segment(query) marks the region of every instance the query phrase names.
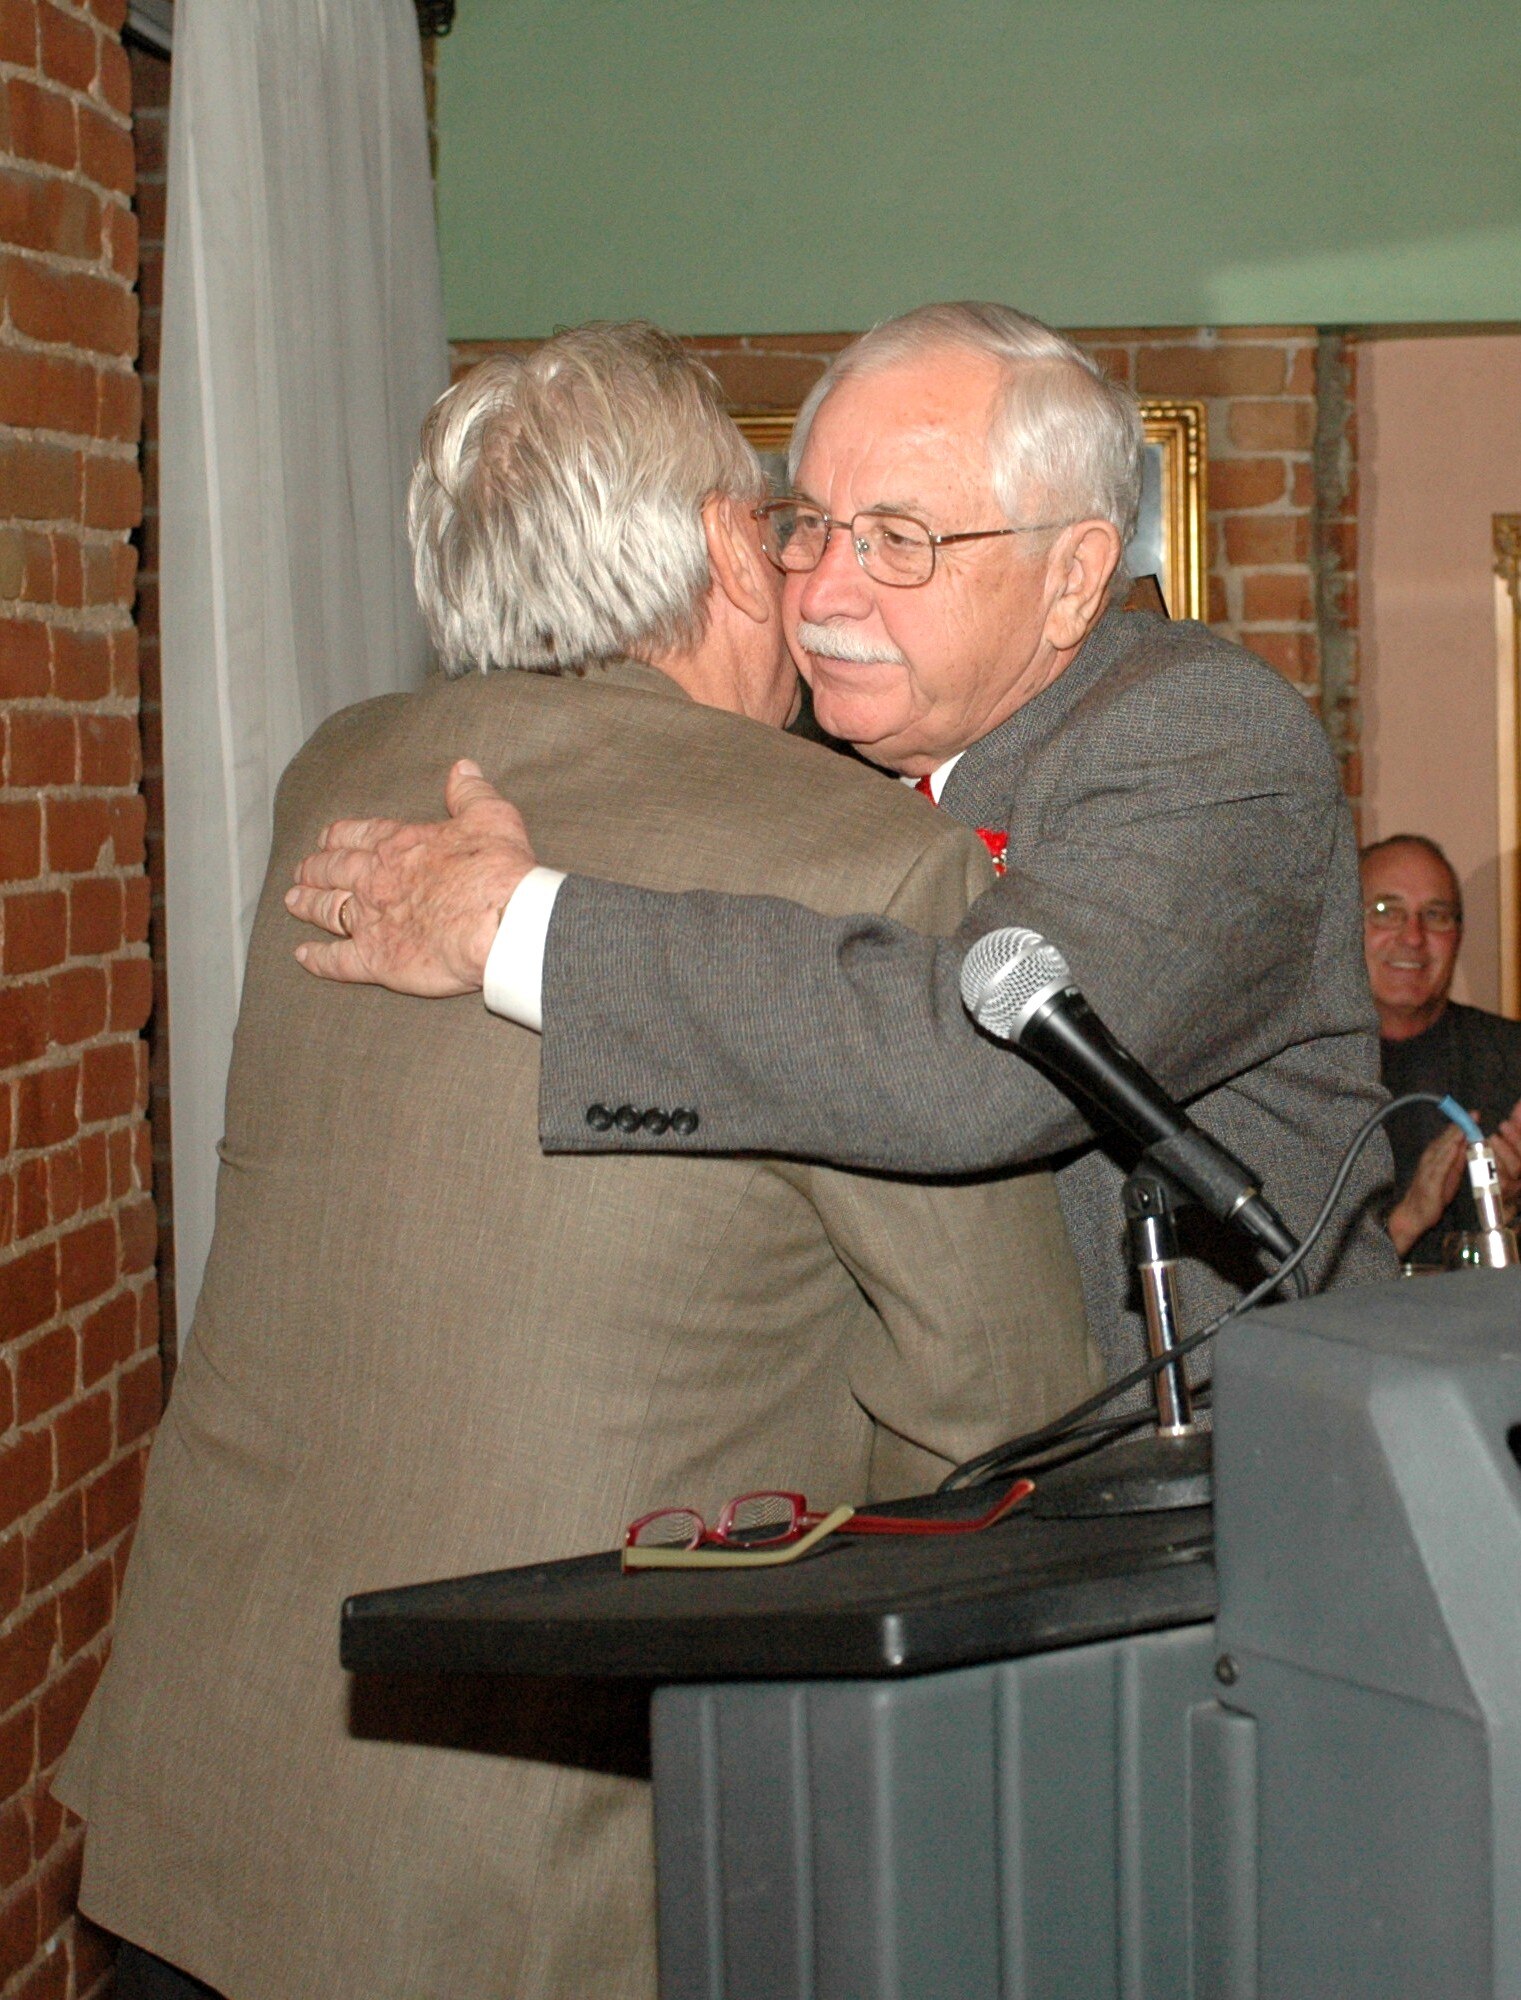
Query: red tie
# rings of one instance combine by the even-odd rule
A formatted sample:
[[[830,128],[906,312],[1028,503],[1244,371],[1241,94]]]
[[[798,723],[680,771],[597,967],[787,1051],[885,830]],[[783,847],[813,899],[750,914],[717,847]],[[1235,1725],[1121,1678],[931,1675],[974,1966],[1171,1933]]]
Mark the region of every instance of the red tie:
[[[996,874],[1002,876],[1006,871],[1007,831],[999,829],[979,827],[975,831],[989,853]],[[917,780],[913,789],[934,803],[939,804],[934,798],[930,775],[926,774]]]

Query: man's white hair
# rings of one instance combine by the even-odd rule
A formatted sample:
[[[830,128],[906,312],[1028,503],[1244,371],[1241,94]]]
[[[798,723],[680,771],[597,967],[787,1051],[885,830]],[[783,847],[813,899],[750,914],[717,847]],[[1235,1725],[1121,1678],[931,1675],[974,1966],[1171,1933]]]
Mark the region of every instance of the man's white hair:
[[[789,449],[789,476],[795,480],[814,416],[833,388],[846,378],[948,348],[968,349],[993,356],[1006,370],[1008,387],[987,439],[995,496],[1011,525],[1031,506],[1072,519],[1099,518],[1112,522],[1125,546],[1134,532],[1139,504],[1144,435],[1139,406],[1127,387],[1112,380],[1070,339],[1034,318],[997,303],[961,302],[927,305],[881,323],[837,356],[800,408]]]
[[[716,379],[671,336],[638,322],[588,325],[559,332],[527,357],[505,356],[485,360],[438,400],[425,423],[407,508],[417,597],[447,674],[507,666],[553,672],[620,655],[639,657],[695,645],[703,634],[710,575],[701,508],[713,494],[755,505],[766,486],[756,456],[727,416]]]

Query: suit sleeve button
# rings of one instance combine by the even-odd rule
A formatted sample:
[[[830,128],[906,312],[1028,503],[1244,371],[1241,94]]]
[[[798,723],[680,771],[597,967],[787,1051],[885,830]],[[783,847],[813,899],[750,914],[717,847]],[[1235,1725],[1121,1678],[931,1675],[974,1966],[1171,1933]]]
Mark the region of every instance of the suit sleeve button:
[[[666,1132],[671,1123],[669,1115],[660,1108],[650,1108],[644,1112],[641,1123],[644,1129],[653,1134],[659,1135]]]
[[[689,1136],[698,1130],[700,1120],[696,1111],[687,1109],[678,1109],[671,1114],[670,1123],[671,1129],[683,1137]]]
[[[595,1103],[586,1110],[586,1122],[594,1131],[607,1132],[614,1122],[613,1115],[606,1106],[600,1103]]]
[[[630,1134],[638,1130],[642,1122],[642,1113],[625,1103],[619,1107],[614,1115],[614,1121],[622,1132]]]

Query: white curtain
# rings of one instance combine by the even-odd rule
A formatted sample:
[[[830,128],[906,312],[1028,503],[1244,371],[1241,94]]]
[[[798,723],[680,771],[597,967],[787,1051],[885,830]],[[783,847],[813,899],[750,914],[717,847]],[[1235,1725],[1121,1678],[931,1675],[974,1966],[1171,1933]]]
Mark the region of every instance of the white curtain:
[[[448,378],[416,14],[410,0],[179,0],[174,37],[161,391],[162,644],[173,1189],[179,1327],[188,1330],[209,1246],[226,1074],[249,933],[267,861],[273,796],[282,769],[317,724],[342,705],[416,684],[427,662],[404,541],[403,499],[423,414]]]

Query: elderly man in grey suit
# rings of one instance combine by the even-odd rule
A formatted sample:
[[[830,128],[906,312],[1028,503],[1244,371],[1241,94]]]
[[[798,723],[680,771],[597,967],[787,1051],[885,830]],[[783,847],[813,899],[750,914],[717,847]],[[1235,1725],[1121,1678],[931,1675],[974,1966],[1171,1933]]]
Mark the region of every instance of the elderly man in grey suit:
[[[768,515],[768,551],[785,576],[784,622],[822,724],[888,770],[927,783],[948,814],[1006,839],[1005,870],[952,940],[933,940],[869,914],[829,920],[777,900],[663,895],[538,868],[517,814],[471,777],[452,781],[449,820],[422,829],[337,828],[302,868],[292,906],[349,937],[306,952],[309,970],[423,993],[486,986],[488,1003],[544,1030],[541,1138],[550,1151],[703,1152],[760,1147],[865,1166],[956,1172],[1008,1161],[1053,1160],[1082,1269],[1090,1320],[1112,1371],[1146,1351],[1125,1268],[1120,1197],[1126,1154],[1032,1068],[976,1033],[961,1007],[957,976],[969,942],[1000,925],[1026,925],[1058,944],[1098,1011],[1214,1137],[1248,1162],[1293,1230],[1307,1229],[1349,1137],[1380,1102],[1375,1022],[1362,961],[1354,834],[1328,745],[1305,705],[1267,666],[1201,627],[1113,609],[1110,596],[1138,504],[1142,434],[1136,402],[1066,338],[1005,306],[930,306],[883,325],[838,356],[800,412],[791,449],[795,500]],[[1381,1136],[1368,1148],[1311,1271],[1339,1281],[1393,1274],[1392,1252],[1368,1212],[1389,1165]],[[1195,1325],[1236,1296],[1244,1261],[1220,1226],[1186,1217],[1183,1309]],[[605,1130],[598,1106],[664,1102],[675,1092],[701,1119],[690,1133]]]
[[[654,328],[567,332],[527,360],[486,364],[444,397],[430,420],[411,505],[420,594],[451,679],[345,711],[321,729],[285,775],[230,1077],[215,1240],[192,1335],[156,1445],[113,1652],[58,1789],[86,1821],[83,1910],[233,2000],[652,2000],[653,1884],[647,1787],[565,1748],[595,1730],[576,1691],[517,1687],[493,1696],[479,1732],[434,1712],[416,1736],[375,1716],[380,1690],[350,1687],[337,1662],[338,1606],[349,1592],[605,1549],[645,1511],[781,1487],[825,1505],[932,1484],[950,1464],[1015,1427],[1049,1418],[1101,1378],[1050,1176],[930,1188],[777,1160],[544,1158],[536,1140],[539,1040],[460,999],[426,1009],[384,992],[340,993],[299,971],[281,893],[298,858],[334,814],[420,814],[464,748],[529,807],[546,854],[561,866],[658,890],[771,891],[837,917],[859,908],[948,934],[989,878],[979,843],[919,800],[780,730],[797,696],[757,522],[761,474],[706,374]],[[695,1114],[682,1091],[644,1110],[645,1129],[681,1130]]]

